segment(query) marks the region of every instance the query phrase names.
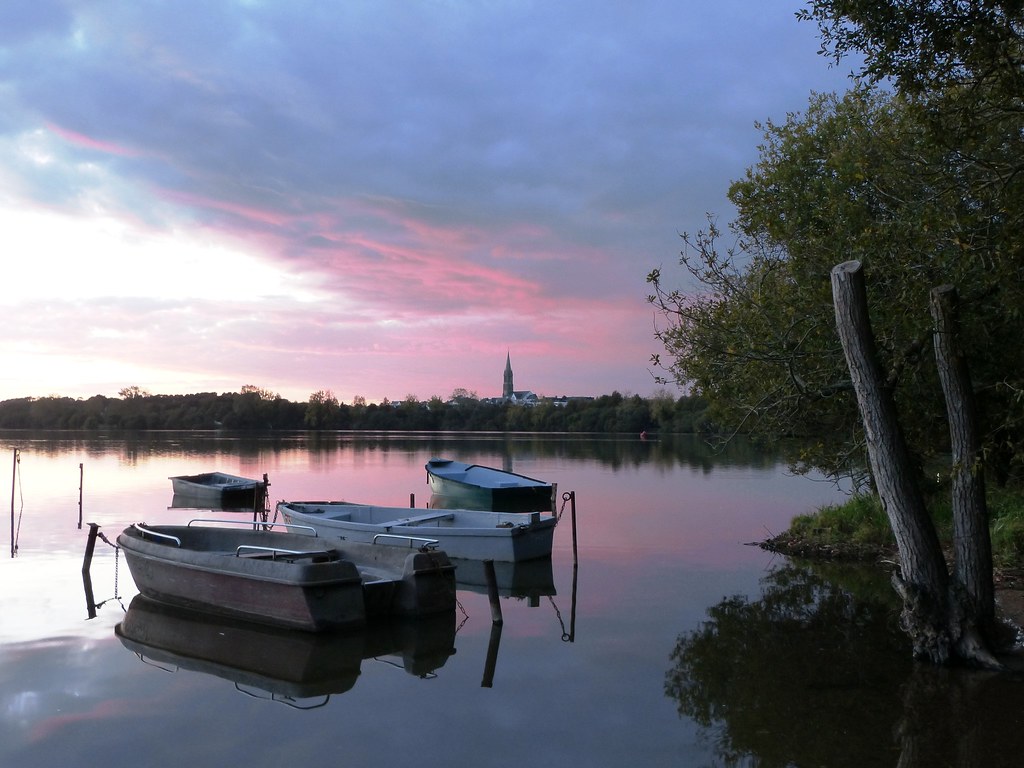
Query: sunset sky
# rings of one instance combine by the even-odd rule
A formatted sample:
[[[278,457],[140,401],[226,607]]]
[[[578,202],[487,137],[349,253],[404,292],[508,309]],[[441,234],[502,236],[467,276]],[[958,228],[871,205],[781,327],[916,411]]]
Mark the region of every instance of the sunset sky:
[[[757,122],[803,109],[811,92],[844,89],[846,72],[819,55],[816,28],[793,18],[802,0],[212,0],[3,0],[0,4],[0,311],[0,397],[115,395],[130,384],[156,394],[236,391],[249,383],[298,401],[327,388],[342,401],[441,397],[463,387],[484,397],[500,395],[506,354],[511,354],[517,388],[548,395],[652,394],[657,391],[648,360],[658,349],[645,277],[656,266],[673,275],[683,232],[701,228],[709,211],[728,221],[727,187],[757,159]]]

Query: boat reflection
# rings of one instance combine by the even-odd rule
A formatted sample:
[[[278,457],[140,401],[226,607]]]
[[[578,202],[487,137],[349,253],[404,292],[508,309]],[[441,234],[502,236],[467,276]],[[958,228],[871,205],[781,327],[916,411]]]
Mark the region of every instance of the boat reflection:
[[[225,502],[211,503],[209,499],[205,499],[194,495],[173,493],[170,507],[176,509],[206,510],[220,512],[256,514],[263,514],[265,519],[267,510],[265,499],[260,499],[258,503],[242,504],[235,504],[230,501]]]
[[[556,595],[551,557],[517,562],[493,562],[499,597],[526,599],[532,607],[538,605],[541,597]],[[488,590],[484,561],[458,558],[450,558],[455,568],[456,588],[478,593],[487,594]]]
[[[364,659],[388,660],[416,677],[431,677],[455,651],[455,612],[418,620],[373,625],[358,631],[339,633],[311,633],[281,629],[222,618],[171,606],[137,595],[132,601],[122,621],[115,628],[115,633],[125,647],[138,655],[144,662],[205,673],[231,681],[242,693],[251,688],[276,701],[304,709],[325,705],[330,695],[344,693],[355,685]],[[303,704],[301,700],[322,699],[319,703]]]

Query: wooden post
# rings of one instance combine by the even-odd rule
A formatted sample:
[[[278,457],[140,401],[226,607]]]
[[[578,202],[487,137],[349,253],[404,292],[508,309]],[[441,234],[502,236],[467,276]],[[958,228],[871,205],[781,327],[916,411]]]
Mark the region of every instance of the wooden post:
[[[17,547],[15,536],[15,485],[17,481],[17,467],[19,460],[19,449],[14,447],[13,452],[12,483],[10,513],[10,523],[11,537],[10,554],[11,558],[15,557]]]
[[[572,539],[573,561],[574,565],[578,564],[577,532],[575,491],[570,491],[569,494],[570,500],[571,522]]]
[[[99,528],[99,524],[90,523],[86,549],[82,568],[83,582],[86,597],[88,618],[91,619],[96,617],[96,609],[91,579],[90,569]]]
[[[498,591],[495,569],[493,560],[484,560],[483,563],[487,587],[492,619],[492,623],[499,625],[503,623],[502,611]]]
[[[481,683],[481,687],[491,688],[493,685],[493,681],[502,629],[501,623],[492,624],[485,663],[484,675]]]
[[[78,507],[79,511],[78,522],[78,529],[82,529],[83,511],[83,463],[79,463],[80,474],[79,489],[79,496]]]

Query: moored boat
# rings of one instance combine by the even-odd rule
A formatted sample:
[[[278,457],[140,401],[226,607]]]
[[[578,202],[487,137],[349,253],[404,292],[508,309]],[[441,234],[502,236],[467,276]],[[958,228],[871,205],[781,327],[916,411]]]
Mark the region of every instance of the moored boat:
[[[322,537],[334,536],[354,541],[390,543],[401,547],[438,545],[449,557],[477,560],[489,559],[499,562],[517,562],[551,556],[556,517],[535,512],[525,513],[501,513],[462,509],[425,509],[377,506],[340,501],[282,501],[277,504],[277,513],[288,523],[312,527]]]
[[[454,609],[454,570],[444,552],[398,551],[392,548],[355,544],[298,533],[198,525],[155,525],[135,524],[125,529],[117,539],[141,594],[160,602],[271,625],[314,631],[358,627],[379,616],[417,616]]]
[[[261,481],[220,472],[210,472],[199,474],[174,476],[170,477],[174,496],[172,506],[179,507],[201,507],[223,509],[263,509],[269,484],[266,474]]]
[[[433,493],[442,500],[445,506],[455,505],[476,509],[496,511],[551,511],[555,509],[555,484],[500,469],[441,458],[432,458],[425,465],[429,485]]]

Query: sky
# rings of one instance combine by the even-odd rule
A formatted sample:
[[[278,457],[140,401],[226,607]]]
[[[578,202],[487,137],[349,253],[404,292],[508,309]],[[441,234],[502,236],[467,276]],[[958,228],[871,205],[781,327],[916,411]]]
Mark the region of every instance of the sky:
[[[299,402],[324,389],[342,401],[446,397],[459,387],[484,397],[500,396],[507,354],[511,358],[516,387],[544,396],[660,393],[649,358],[659,351],[645,277],[654,267],[681,283],[679,235],[706,227],[707,214],[729,221],[728,186],[757,161],[758,123],[803,110],[811,93],[846,89],[846,72],[818,53],[817,29],[794,18],[801,0],[2,0],[0,21],[0,398],[116,395],[130,385],[158,395],[237,391],[249,384]]]

